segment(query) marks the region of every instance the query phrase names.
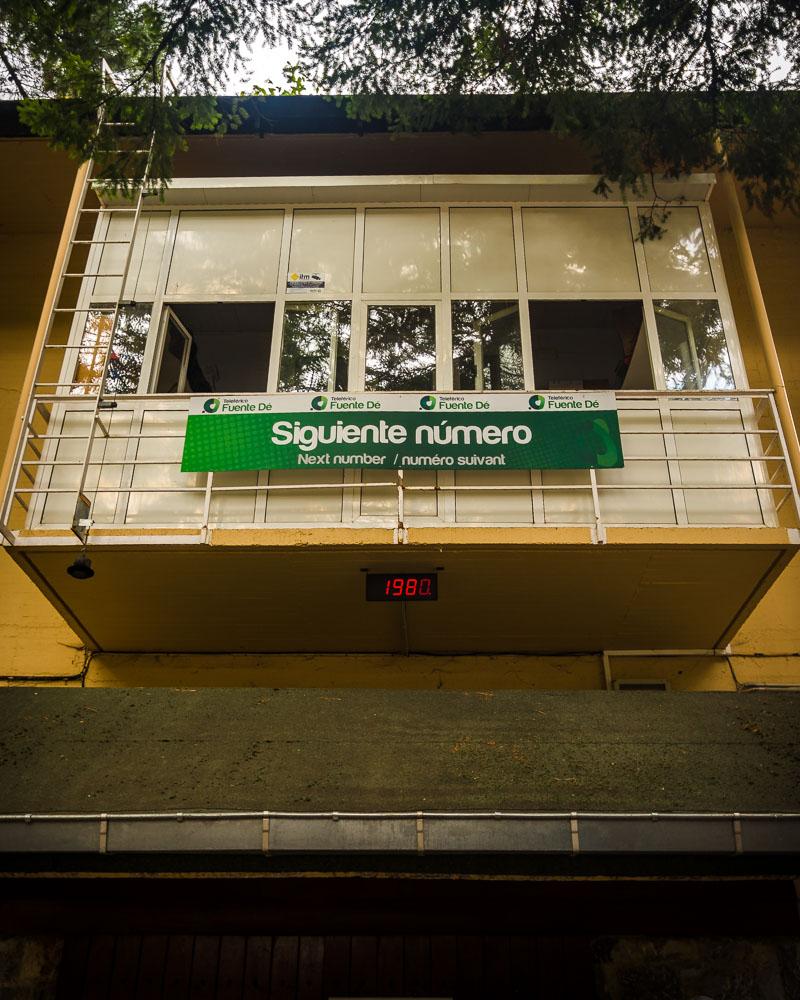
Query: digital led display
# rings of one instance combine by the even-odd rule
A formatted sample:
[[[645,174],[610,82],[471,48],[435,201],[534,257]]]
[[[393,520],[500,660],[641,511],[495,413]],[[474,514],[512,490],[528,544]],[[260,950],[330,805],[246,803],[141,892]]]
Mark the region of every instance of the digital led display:
[[[417,601],[433,601],[438,599],[438,586],[437,573],[367,573],[366,578],[366,601],[386,601],[390,602]]]

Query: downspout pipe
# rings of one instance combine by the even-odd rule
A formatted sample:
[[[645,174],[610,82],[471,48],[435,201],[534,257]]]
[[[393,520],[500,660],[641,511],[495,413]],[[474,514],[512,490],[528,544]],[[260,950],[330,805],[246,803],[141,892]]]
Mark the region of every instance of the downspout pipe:
[[[719,173],[720,188],[727,208],[748,294],[753,308],[758,336],[764,356],[771,385],[775,393],[775,402],[785,438],[787,457],[792,469],[795,481],[800,483],[800,442],[790,405],[786,386],[746,228],[733,175],[727,168]]]

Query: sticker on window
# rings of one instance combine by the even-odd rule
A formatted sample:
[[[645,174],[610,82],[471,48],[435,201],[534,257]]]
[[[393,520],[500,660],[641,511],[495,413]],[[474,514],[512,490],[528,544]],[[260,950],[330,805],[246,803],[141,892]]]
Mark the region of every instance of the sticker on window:
[[[293,271],[288,273],[287,280],[287,289],[324,289],[326,284],[326,275],[318,272],[299,272]]]

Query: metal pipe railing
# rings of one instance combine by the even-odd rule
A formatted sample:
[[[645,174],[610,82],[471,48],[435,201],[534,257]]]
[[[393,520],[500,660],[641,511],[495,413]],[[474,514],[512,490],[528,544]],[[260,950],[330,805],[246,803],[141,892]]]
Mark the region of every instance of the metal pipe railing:
[[[191,394],[120,395],[103,398],[103,409],[96,411],[96,400],[70,394],[35,394],[28,399],[12,482],[3,501],[0,529],[8,544],[19,544],[19,534],[9,526],[14,503],[26,510],[26,529],[64,524],[42,514],[47,499],[77,495],[69,473],[80,469],[89,490],[96,497],[165,496],[165,518],[151,526],[173,527],[176,522],[168,497],[174,494],[202,497],[202,510],[181,512],[179,524],[207,528],[212,519],[214,501],[233,496],[331,492],[363,496],[379,490],[396,490],[396,512],[367,513],[366,518],[389,516],[400,526],[416,513],[408,505],[413,495],[526,494],[537,495],[584,494],[591,508],[590,519],[523,519],[524,523],[593,525],[601,535],[605,524],[620,524],[618,513],[612,523],[604,513],[602,499],[617,492],[672,496],[676,514],[675,521],[634,519],[636,525],[668,523],[691,526],[690,520],[678,518],[676,498],[708,491],[711,496],[748,492],[756,497],[763,517],[750,523],[777,523],[777,514],[792,498],[794,526],[800,525],[800,500],[792,468],[786,457],[786,441],[772,390],[714,391],[623,390],[616,393],[623,418],[659,417],[657,426],[620,431],[623,440],[644,435],[663,440],[663,453],[626,456],[626,469],[612,470],[616,482],[604,482],[604,470],[569,470],[568,475],[583,474],[585,482],[473,483],[443,482],[430,467],[416,470],[436,477],[435,483],[408,484],[402,469],[377,481],[306,482],[246,482],[234,485],[218,481],[221,475],[239,474],[255,480],[258,472],[188,474],[186,483],[174,483],[181,469],[175,457],[139,457],[139,443],[181,441],[184,435],[156,425],[150,432],[143,428],[144,411],[173,421],[185,415]],[[712,413],[740,412],[738,426],[681,430],[660,419],[665,402],[691,414],[697,403],[741,403],[747,400],[748,412],[711,409]],[[704,454],[679,455],[676,443],[699,436],[721,442],[728,437],[747,449],[748,454],[721,455],[719,446]],[[103,453],[95,456],[91,447],[80,459],[58,454],[61,444],[86,443],[91,436]],[[665,482],[640,482],[635,470],[643,463],[663,465]],[[715,467],[751,469],[746,481],[716,481]],[[681,469],[697,468],[699,463],[713,467],[700,481],[682,482]],[[332,523],[298,511],[297,524]],[[84,434],[66,424],[65,417],[88,421]],[[147,469],[164,469],[164,483],[153,482]],[[626,407],[624,403],[656,401],[660,408]],[[743,523],[738,519],[720,509],[720,523]],[[453,511],[448,518],[437,512],[436,523],[459,523]],[[102,524],[130,524],[122,512]],[[228,523],[271,523],[253,514],[252,520],[231,519]],[[488,502],[484,523],[494,523],[492,502]],[[358,525],[360,513],[349,518],[343,511],[341,522]],[[129,451],[106,455],[110,444]],[[215,514],[215,523],[225,524],[224,510]],[[134,482],[138,470],[151,481]],[[52,429],[56,415],[65,433]],[[101,476],[110,474],[116,483],[101,482]],[[555,479],[561,470],[546,470]],[[343,466],[338,472],[354,471]]]

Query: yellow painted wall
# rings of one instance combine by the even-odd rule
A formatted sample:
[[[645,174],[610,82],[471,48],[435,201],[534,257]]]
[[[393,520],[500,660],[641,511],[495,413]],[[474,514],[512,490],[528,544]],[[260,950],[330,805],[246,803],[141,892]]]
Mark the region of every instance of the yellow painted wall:
[[[796,426],[800,426],[800,246],[800,219],[786,215],[772,221],[754,212],[747,212],[746,217],[749,238],[790,398]],[[800,558],[795,558],[750,617],[732,643],[733,653],[777,656],[771,670],[784,682],[800,682]],[[751,387],[760,388],[770,385],[756,333],[751,304],[745,287],[729,222],[715,194],[712,203],[724,266]]]
[[[483,690],[493,688],[581,689],[604,686],[601,657],[265,656],[102,654],[86,659],[80,642],[36,588],[5,553],[0,559],[0,677],[28,684],[27,677],[93,686],[258,686],[385,687]],[[0,286],[4,308],[0,314],[0,441],[8,439],[76,166],[35,140],[7,140],[0,142]],[[731,658],[615,658],[610,665],[614,678],[667,679],[673,690],[735,690],[737,683],[800,684],[800,562],[798,558],[758,607],[736,638]],[[797,276],[800,262],[800,222],[788,218],[775,222],[748,217],[752,245],[796,414],[800,411],[800,286]],[[751,386],[760,388],[768,384],[729,227],[723,213],[715,207],[717,227]],[[80,680],[54,680],[79,674],[88,659],[86,675]]]
[[[12,433],[20,393],[68,201],[75,166],[64,157],[47,149],[44,143],[33,140],[0,140],[0,301],[4,304],[0,312],[0,441],[5,445]],[[6,553],[0,555],[0,675],[68,675],[81,671],[84,658],[80,640]]]

